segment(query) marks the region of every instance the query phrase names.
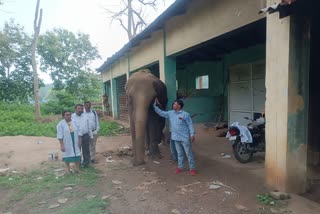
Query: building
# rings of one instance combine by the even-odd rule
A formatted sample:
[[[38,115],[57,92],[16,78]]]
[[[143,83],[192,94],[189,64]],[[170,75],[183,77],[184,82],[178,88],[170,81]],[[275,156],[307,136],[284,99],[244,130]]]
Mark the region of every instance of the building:
[[[169,8],[142,32],[111,57],[97,70],[101,72],[105,91],[108,95],[112,108],[112,116],[117,119],[128,121],[124,86],[131,73],[143,68],[148,68],[167,85],[170,104],[177,96],[187,100],[185,109],[196,116],[194,122],[219,121],[239,121],[244,123],[243,117],[255,118],[264,110],[267,116],[266,138],[267,142],[266,155],[266,182],[280,190],[301,193],[309,189],[313,179],[308,172],[319,166],[320,137],[316,129],[316,122],[319,118],[318,107],[318,95],[316,91],[317,71],[316,49],[319,45],[317,24],[319,19],[317,14],[318,2],[310,0],[240,0],[177,0]],[[263,13],[258,12],[264,8]]]

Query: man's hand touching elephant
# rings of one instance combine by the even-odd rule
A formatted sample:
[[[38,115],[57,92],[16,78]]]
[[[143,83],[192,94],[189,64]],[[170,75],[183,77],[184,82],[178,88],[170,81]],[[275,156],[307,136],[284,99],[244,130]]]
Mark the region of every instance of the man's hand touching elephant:
[[[156,97],[154,103],[155,104],[161,106],[161,105],[158,99]]]
[[[190,139],[190,140],[192,143],[195,142],[195,136],[191,136]]]

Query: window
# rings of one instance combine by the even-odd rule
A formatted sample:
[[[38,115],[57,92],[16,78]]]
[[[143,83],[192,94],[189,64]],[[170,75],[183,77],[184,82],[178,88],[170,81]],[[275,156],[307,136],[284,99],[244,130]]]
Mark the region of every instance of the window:
[[[209,89],[209,80],[208,75],[206,75],[202,76],[196,77],[196,89]]]
[[[176,80],[176,90],[178,90],[178,80]]]

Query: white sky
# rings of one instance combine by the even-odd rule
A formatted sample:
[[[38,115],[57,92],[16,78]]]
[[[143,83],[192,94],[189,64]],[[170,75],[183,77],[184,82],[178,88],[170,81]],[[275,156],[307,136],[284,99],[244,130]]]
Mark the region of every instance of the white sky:
[[[120,0],[41,0],[40,4],[40,8],[43,8],[43,17],[40,34],[48,30],[59,27],[67,29],[75,33],[80,32],[89,34],[92,45],[97,47],[102,58],[101,60],[98,60],[91,64],[92,69],[99,67],[107,58],[120,49],[123,45],[127,43],[127,37],[125,32],[116,21],[111,25],[107,14],[103,8],[110,7],[116,11],[120,4]],[[15,19],[15,21],[25,27],[26,32],[30,35],[33,33],[33,24],[36,0],[3,0],[4,5],[0,6],[0,28],[2,28],[5,21],[7,21],[11,18]],[[173,0],[166,0],[165,6],[161,0],[159,2],[159,8],[157,12],[149,11],[150,16],[149,20],[151,21],[159,15],[169,6],[175,1]],[[40,71],[40,77],[45,80],[45,84],[51,82],[50,78]]]

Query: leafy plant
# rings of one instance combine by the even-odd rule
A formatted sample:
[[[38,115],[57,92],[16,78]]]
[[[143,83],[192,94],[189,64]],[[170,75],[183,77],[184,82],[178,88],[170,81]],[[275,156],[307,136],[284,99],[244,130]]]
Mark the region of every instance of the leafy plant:
[[[34,117],[34,110],[32,105],[28,104],[24,104],[8,103],[0,102],[0,112],[1,116],[0,125],[0,136],[14,136],[18,135],[33,136],[41,136],[56,137],[56,125],[61,119],[60,113],[66,109],[72,111],[73,107],[66,107],[62,106],[58,103],[52,101],[46,104],[42,109],[47,115],[43,116],[42,122],[35,122]],[[100,131],[100,136],[112,136],[119,127],[117,123],[113,121],[109,121],[101,120],[100,123],[101,130]],[[60,115],[52,115],[52,113],[56,113]]]
[[[112,121],[100,121],[100,135],[106,136],[110,136],[114,135],[114,132],[119,129],[119,125],[116,122]]]
[[[18,101],[24,103],[28,102],[28,98],[33,95],[33,76],[31,68],[31,54],[30,50],[31,44],[31,38],[27,34],[24,29],[24,27],[18,24],[13,20],[9,20],[11,21],[5,23],[3,28],[0,32],[0,100],[9,102]],[[40,81],[40,85],[44,84]]]
[[[56,29],[46,32],[45,34],[39,37],[38,51],[40,58],[41,70],[48,72],[53,82],[54,90],[64,90],[69,93],[78,100],[84,101],[90,98],[91,102],[100,98],[102,88],[100,76],[90,70],[89,65],[93,61],[100,57],[97,48],[92,45],[89,39],[89,35],[81,33],[75,34],[65,29]]]
[[[256,197],[258,201],[262,204],[266,205],[270,205],[272,206],[276,204],[276,201],[268,194],[258,194]]]

